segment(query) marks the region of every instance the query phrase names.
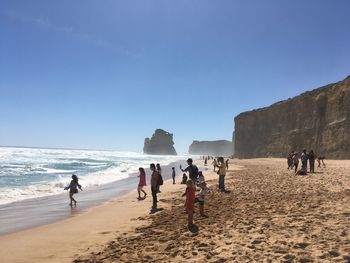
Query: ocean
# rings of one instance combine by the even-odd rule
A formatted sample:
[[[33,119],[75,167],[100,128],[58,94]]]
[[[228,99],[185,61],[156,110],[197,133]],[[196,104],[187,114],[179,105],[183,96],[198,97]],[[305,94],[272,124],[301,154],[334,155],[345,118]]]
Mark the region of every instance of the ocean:
[[[138,172],[139,167],[148,168],[150,163],[159,163],[163,166],[187,158],[184,156],[154,156],[131,152],[83,150],[24,148],[0,147],[0,205],[12,203],[18,201],[61,194],[65,192],[63,188],[69,184],[73,173],[77,175],[84,190],[119,181],[128,178],[132,174]]]

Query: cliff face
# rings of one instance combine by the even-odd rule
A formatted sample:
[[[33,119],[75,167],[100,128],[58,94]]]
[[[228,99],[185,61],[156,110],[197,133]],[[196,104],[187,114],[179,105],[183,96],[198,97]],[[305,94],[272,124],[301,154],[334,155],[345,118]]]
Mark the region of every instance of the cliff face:
[[[143,152],[147,154],[162,155],[177,155],[176,151],[173,145],[174,145],[173,138],[173,134],[167,132],[161,129],[157,129],[150,139],[149,138],[145,138]]]
[[[337,83],[328,85],[312,91],[304,93],[294,98],[274,104],[269,107],[242,113],[235,118],[235,155],[240,158],[271,157],[285,157],[288,152],[295,150],[299,152],[304,148],[308,150],[313,149],[316,155],[323,155],[327,158],[340,159],[350,159],[350,76],[344,80]]]
[[[208,155],[212,155],[217,156],[221,155],[225,156],[229,156],[233,154],[233,145],[231,141],[223,140],[219,140],[215,141],[193,141],[189,148],[189,154]]]

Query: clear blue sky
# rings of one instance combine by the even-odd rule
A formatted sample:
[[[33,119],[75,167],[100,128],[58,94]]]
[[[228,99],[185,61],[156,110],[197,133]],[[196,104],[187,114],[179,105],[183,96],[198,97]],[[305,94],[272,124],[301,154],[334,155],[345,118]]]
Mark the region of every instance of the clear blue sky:
[[[145,137],[150,136],[157,127],[174,133],[175,146],[179,152],[185,152],[193,139],[203,140],[230,139],[234,126],[233,118],[241,112],[268,105],[329,83],[341,80],[350,74],[350,1],[346,0],[238,0],[175,0],[141,1],[125,0],[88,0],[32,1],[1,0],[0,5],[0,145],[10,145],[89,148],[141,151]]]

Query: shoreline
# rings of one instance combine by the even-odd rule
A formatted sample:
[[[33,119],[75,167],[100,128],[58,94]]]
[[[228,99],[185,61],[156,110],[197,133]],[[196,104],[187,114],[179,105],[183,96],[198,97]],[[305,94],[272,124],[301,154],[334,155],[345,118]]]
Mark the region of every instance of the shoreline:
[[[84,213],[91,208],[101,205],[110,200],[124,196],[136,189],[138,181],[137,177],[138,173],[130,173],[128,177],[120,180],[84,190],[76,196],[78,203],[78,207],[68,207],[69,200],[67,191],[61,194],[35,198],[18,201],[7,204],[0,205],[0,236],[13,233],[24,230],[44,225],[71,218]],[[169,177],[170,167],[174,166],[178,168],[179,164],[184,164],[184,161],[179,160],[163,166],[163,168],[166,175],[165,180]],[[146,168],[146,173],[150,176],[149,168]],[[147,184],[149,184],[149,178],[147,178]]]
[[[309,260],[319,262],[343,262],[350,257],[345,251],[350,251],[350,229],[348,223],[350,219],[350,161],[327,161],[327,167],[317,171],[315,175],[297,176],[288,170],[285,159],[265,159],[241,160],[231,159],[226,181],[228,193],[219,193],[216,188],[218,175],[212,171],[212,166],[203,167],[200,160],[195,163],[204,174],[211,188],[204,208],[210,218],[200,219],[196,207],[195,222],[199,228],[198,234],[189,232],[186,225],[187,217],[183,209],[184,199],[181,195],[185,189],[184,185],[179,184],[181,174],[177,174],[177,184],[173,185],[170,180],[166,180],[159,196],[159,206],[163,211],[150,215],[151,199],[149,185],[145,189],[148,194],[145,201],[136,201],[137,191],[135,190],[120,198],[116,198],[75,217],[8,235],[0,236],[0,255],[4,262],[137,262],[184,262],[260,262],[268,260],[272,262]]]

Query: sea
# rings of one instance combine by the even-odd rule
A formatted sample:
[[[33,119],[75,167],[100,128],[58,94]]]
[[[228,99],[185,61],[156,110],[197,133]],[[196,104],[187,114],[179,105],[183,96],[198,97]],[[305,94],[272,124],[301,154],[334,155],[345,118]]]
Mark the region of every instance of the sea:
[[[173,166],[177,175],[177,181],[181,176],[180,164],[186,165],[187,156],[171,156],[145,155],[140,153],[130,152],[87,150],[53,149],[6,147],[0,147],[0,235],[8,234],[58,221],[66,218],[73,217],[88,211],[88,209],[133,191],[135,192],[135,201],[137,196],[138,174],[138,167],[144,167],[146,172],[147,184],[150,184],[150,176],[149,163],[159,163],[162,167],[162,175],[164,180],[170,179]],[[70,184],[72,174],[76,174],[83,189],[74,197],[78,202],[77,206],[69,207],[68,191],[63,189]]]
[[[184,160],[186,156],[155,156],[132,152],[105,151],[91,150],[53,149],[30,148],[0,147],[0,205],[7,204],[24,200],[50,196],[60,194],[64,192],[64,187],[70,184],[72,174],[76,174],[84,190],[115,182],[121,181],[138,172],[139,167],[148,168],[150,163],[159,163],[164,166],[179,160]]]

